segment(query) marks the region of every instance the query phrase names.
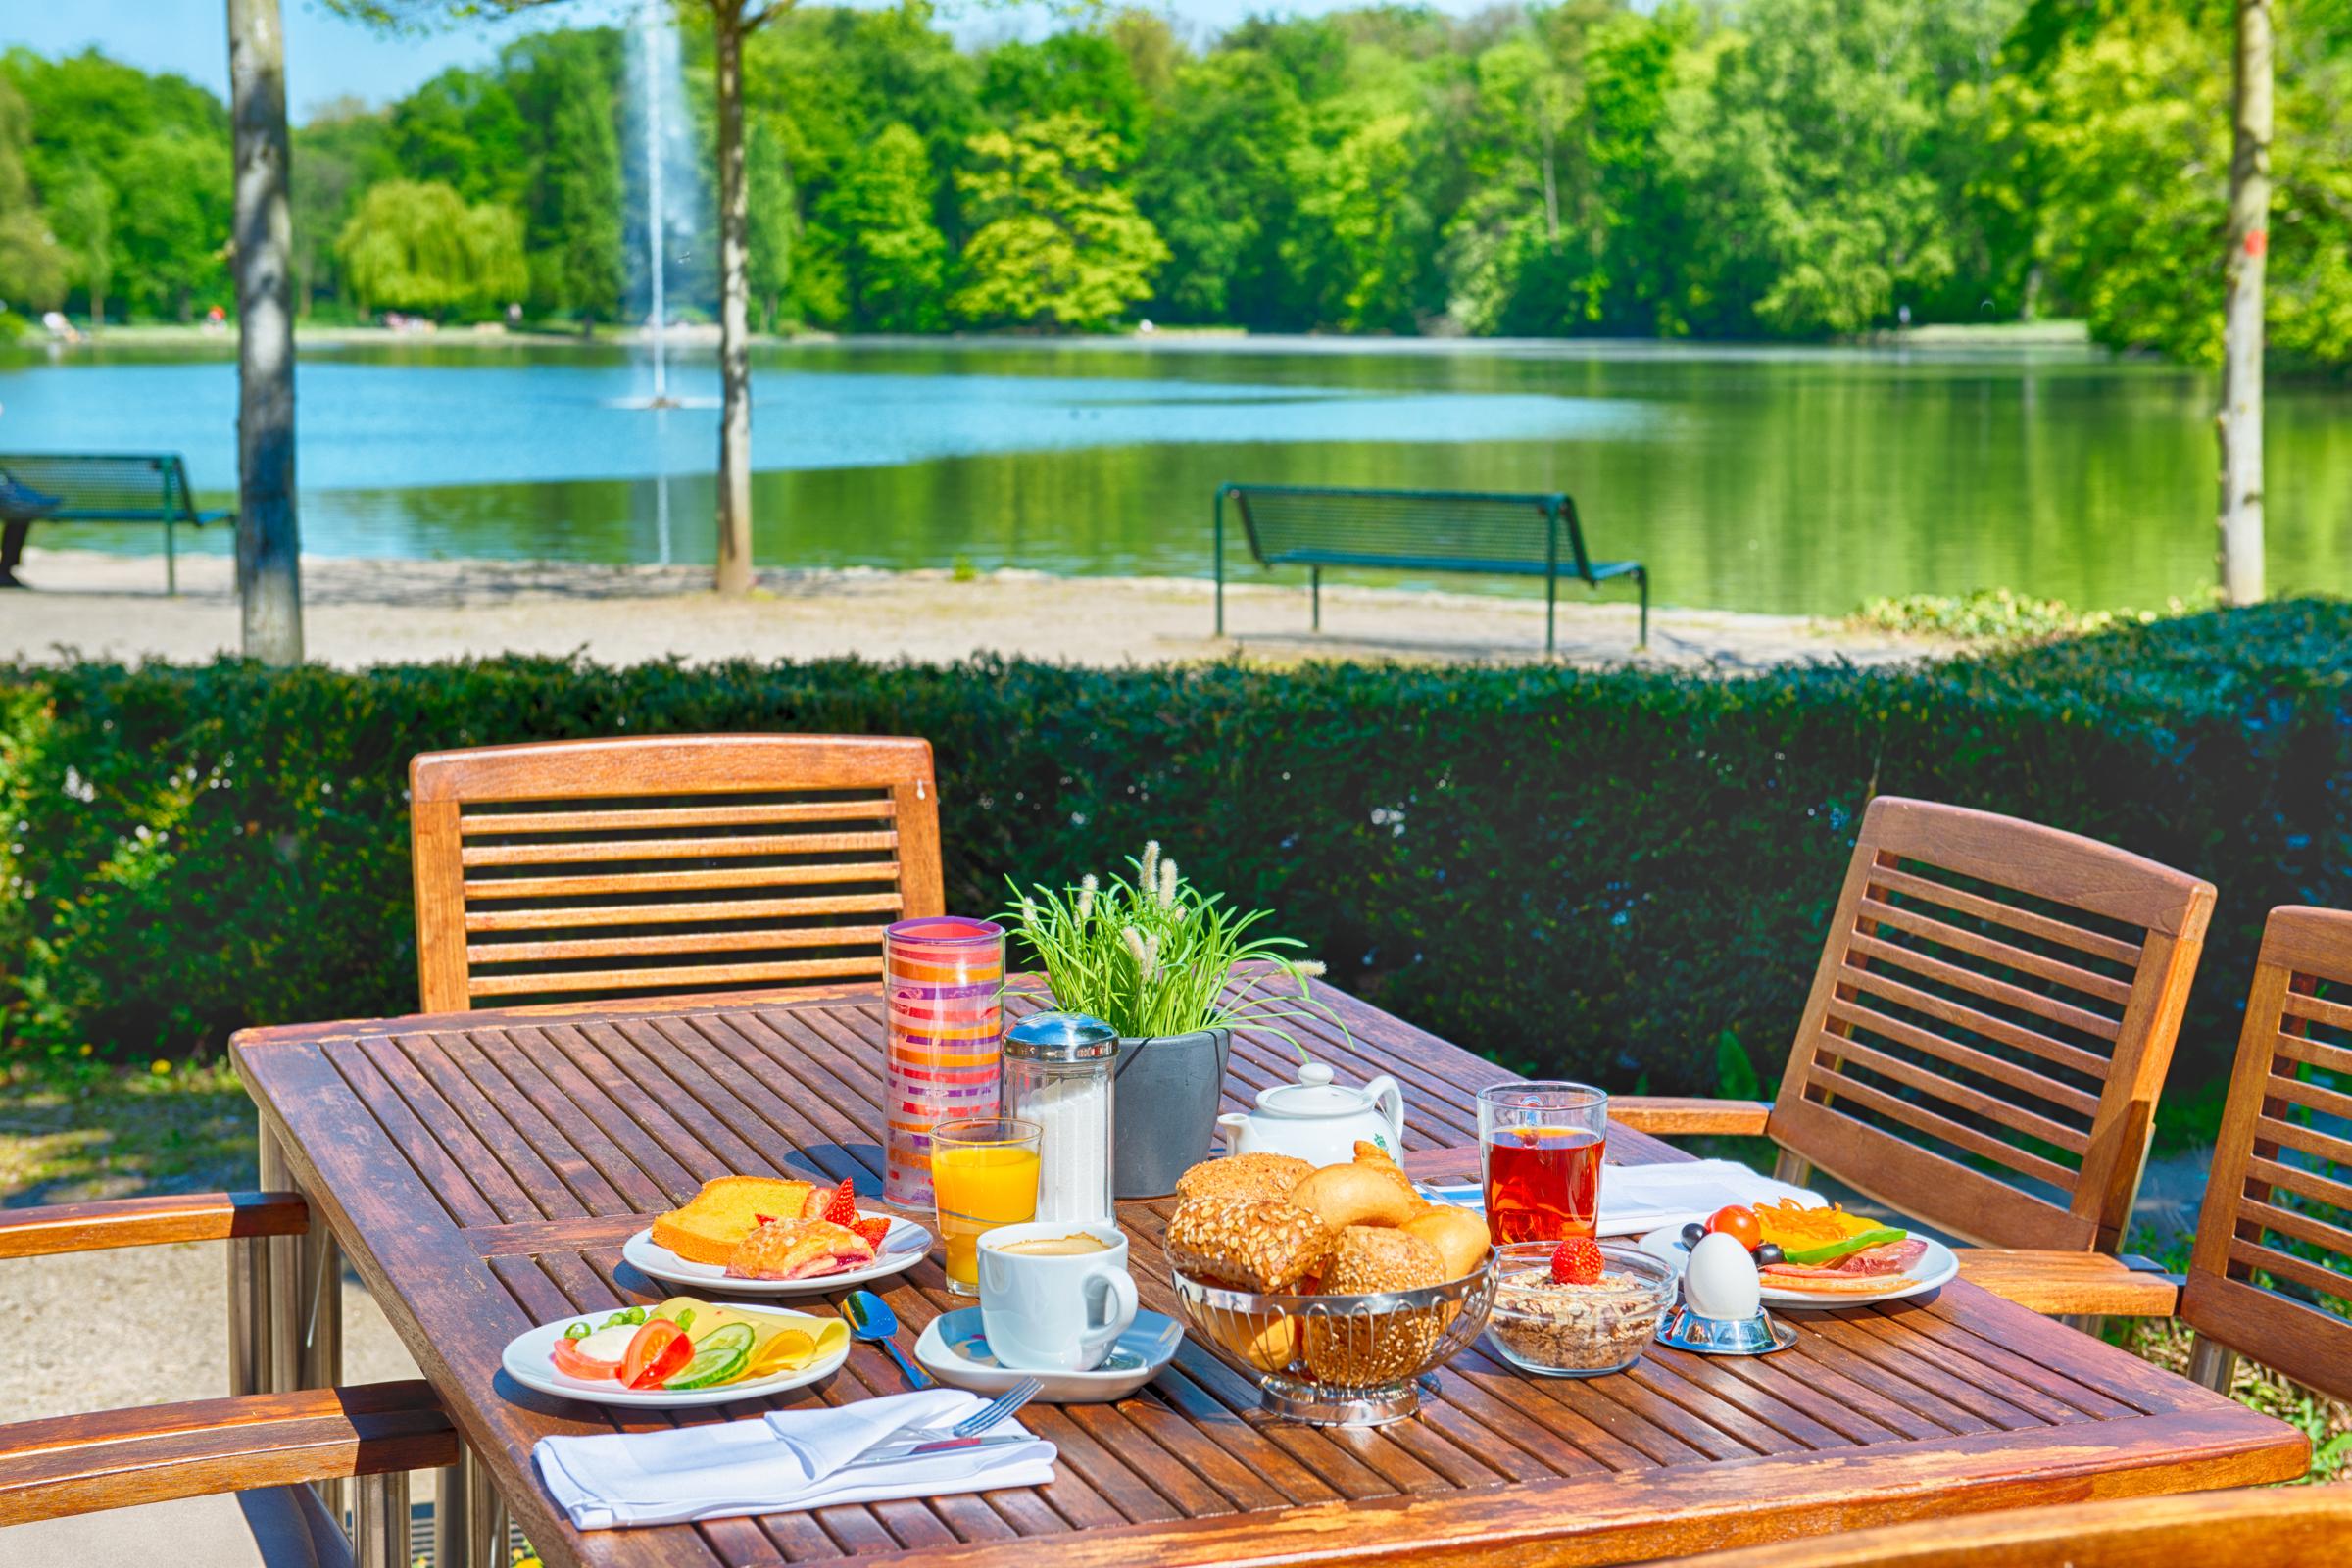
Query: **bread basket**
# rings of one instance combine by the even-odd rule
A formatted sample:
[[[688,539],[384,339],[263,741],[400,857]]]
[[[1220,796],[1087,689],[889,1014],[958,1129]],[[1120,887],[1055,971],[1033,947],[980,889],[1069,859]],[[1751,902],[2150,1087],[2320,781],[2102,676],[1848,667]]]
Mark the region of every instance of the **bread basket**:
[[[1352,1297],[1261,1294],[1226,1287],[1172,1268],[1169,1273],[1184,1315],[1194,1335],[1257,1384],[1264,1410],[1283,1418],[1315,1425],[1381,1425],[1410,1416],[1419,1408],[1419,1379],[1471,1345],[1486,1325],[1495,1288],[1492,1255],[1480,1269],[1446,1284]]]

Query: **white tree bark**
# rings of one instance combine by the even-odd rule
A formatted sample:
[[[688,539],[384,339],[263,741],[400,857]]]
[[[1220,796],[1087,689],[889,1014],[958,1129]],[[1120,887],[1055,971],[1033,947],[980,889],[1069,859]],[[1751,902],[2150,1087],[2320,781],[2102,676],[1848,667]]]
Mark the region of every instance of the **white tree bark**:
[[[745,29],[742,0],[713,0],[717,116],[720,303],[720,361],[722,379],[715,587],[721,595],[746,596],[754,583],[750,470],[751,394],[749,360],[748,198],[742,118],[742,52]]]
[[[2264,501],[2263,406],[2264,300],[2271,193],[2270,159],[2273,128],[2273,38],[2270,0],[2236,0],[2235,97],[2221,409],[2217,420],[2220,448],[2220,581],[2226,603],[2248,605],[2264,598]]]
[[[233,234],[239,330],[239,504],[236,557],[244,653],[269,663],[290,665],[303,661],[299,530],[296,507],[290,214],[287,183],[290,158],[284,88],[284,40],[279,0],[226,0],[232,96],[234,185]]]

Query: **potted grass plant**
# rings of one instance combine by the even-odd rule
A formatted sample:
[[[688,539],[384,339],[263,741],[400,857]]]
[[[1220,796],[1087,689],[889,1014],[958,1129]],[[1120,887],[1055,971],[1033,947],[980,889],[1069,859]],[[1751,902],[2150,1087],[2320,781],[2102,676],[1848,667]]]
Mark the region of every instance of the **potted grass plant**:
[[[1128,862],[1133,876],[1101,879],[1092,874],[1062,891],[1013,886],[1014,905],[1001,917],[1046,974],[1057,1006],[1097,1017],[1118,1030],[1121,1040],[1115,1074],[1113,1180],[1117,1197],[1156,1197],[1173,1191],[1177,1175],[1206,1154],[1214,1131],[1234,1031],[1252,1030],[1283,1038],[1304,1058],[1308,1054],[1284,1023],[1312,1015],[1346,1028],[1330,1006],[1310,994],[1308,982],[1323,966],[1295,957],[1302,942],[1261,931],[1267,910],[1238,911],[1190,884],[1154,840]]]

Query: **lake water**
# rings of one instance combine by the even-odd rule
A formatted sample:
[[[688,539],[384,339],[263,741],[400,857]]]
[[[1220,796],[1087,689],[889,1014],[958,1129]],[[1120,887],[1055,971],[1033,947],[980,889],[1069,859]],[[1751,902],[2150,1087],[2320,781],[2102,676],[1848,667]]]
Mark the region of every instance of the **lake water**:
[[[1029,567],[1060,572],[1207,574],[1214,486],[1228,480],[1566,492],[1577,498],[1595,554],[1647,561],[1660,603],[1787,612],[1842,613],[1873,595],[2007,586],[2086,606],[2148,605],[2200,591],[2213,578],[2213,385],[2206,375],[2063,346],[1915,350],[1705,348],[1595,343],[1456,343],[1222,339],[1150,343],[862,343],[771,347],[755,356],[756,551],[761,564]],[[651,411],[623,406],[650,389],[650,362],[625,348],[472,343],[460,339],[306,348],[297,373],[304,548],[317,555],[708,562],[716,408]],[[234,378],[225,344],[216,351],[123,347],[0,356],[0,449],[181,451],[199,487],[226,503],[234,484]],[[2352,589],[2352,392],[2284,386],[2270,400],[2270,571],[2274,591]],[[35,541],[153,550],[151,530],[59,527]],[[672,392],[714,401],[716,372],[707,352],[672,365]],[[1531,592],[1525,581],[1391,578],[1502,592]]]

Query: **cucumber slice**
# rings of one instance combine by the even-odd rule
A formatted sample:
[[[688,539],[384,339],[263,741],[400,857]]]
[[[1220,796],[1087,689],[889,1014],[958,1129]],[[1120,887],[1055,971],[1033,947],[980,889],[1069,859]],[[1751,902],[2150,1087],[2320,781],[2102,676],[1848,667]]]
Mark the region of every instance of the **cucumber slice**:
[[[692,1359],[662,1386],[671,1390],[687,1390],[711,1386],[729,1381],[740,1375],[748,1364],[756,1337],[752,1328],[746,1324],[732,1323],[720,1326],[701,1341]]]

